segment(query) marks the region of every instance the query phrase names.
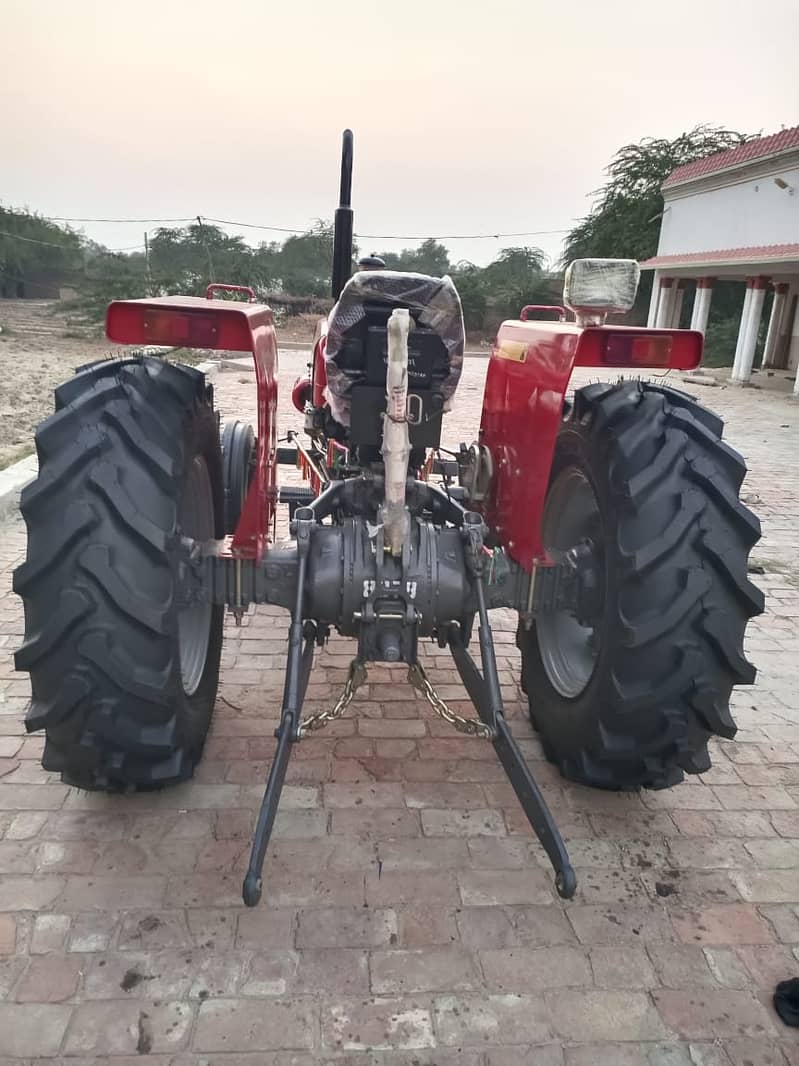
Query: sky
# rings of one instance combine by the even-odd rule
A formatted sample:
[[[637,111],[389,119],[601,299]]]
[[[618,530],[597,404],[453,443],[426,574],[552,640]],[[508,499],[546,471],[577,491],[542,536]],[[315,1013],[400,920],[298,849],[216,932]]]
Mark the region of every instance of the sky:
[[[51,216],[150,219],[196,216],[303,229],[316,218],[331,218],[337,195],[341,129],[349,125],[355,133],[354,209],[361,250],[398,250],[431,235],[445,239],[453,261],[489,262],[503,245],[534,244],[556,259],[565,231],[587,212],[608,163],[619,147],[647,136],[672,137],[702,122],[758,134],[799,123],[796,43],[799,38],[799,0],[772,0],[767,6],[739,0],[570,0],[566,3],[508,0],[341,0],[334,2],[257,0],[102,0],[0,0],[0,202]],[[116,249],[137,246],[157,222],[78,224],[88,236]],[[255,242],[282,237],[279,233],[228,227]],[[523,234],[519,237],[475,239],[473,234]]]

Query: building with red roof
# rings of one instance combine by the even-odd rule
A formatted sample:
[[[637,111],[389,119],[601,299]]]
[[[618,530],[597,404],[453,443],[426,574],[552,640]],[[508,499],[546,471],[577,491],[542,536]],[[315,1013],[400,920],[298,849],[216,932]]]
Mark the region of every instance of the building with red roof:
[[[691,328],[706,330],[715,279],[744,281],[746,288],[731,380],[743,383],[750,378],[766,295],[770,290],[773,295],[762,365],[794,371],[799,363],[799,321],[796,308],[799,301],[799,125],[677,167],[662,185],[664,204],[657,255],[640,265],[655,272],[648,324],[670,327],[678,326],[686,293],[694,292]],[[799,373],[795,390],[799,395]]]

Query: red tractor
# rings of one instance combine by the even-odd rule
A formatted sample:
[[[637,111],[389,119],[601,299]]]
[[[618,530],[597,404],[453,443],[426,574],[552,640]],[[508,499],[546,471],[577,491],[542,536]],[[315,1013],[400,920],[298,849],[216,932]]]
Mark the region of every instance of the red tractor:
[[[454,398],[465,352],[460,300],[452,280],[369,268],[350,277],[352,257],[352,134],[345,132],[333,270],[334,309],[318,331],[310,378],[294,387],[306,434],[277,447],[277,357],[272,312],[257,303],[207,298],[174,297],[112,302],[107,313],[107,334],[115,343],[219,349],[253,353],[257,387],[257,429],[234,421],[220,435],[212,388],[198,370],[143,354],[86,365],[55,392],[55,411],[35,432],[40,474],[21,497],[28,533],[27,559],[14,574],[14,589],[24,598],[26,636],[15,663],[32,677],[27,729],[46,731],[43,766],[77,787],[112,791],[155,788],[188,779],[201,757],[217,693],[225,607],[239,619],[251,604],[274,603],[291,612],[285,682],[277,742],[243,888],[245,904],[259,902],[263,863],[291,751],[303,737],[344,712],[371,662],[402,663],[435,712],[477,743],[491,742],[554,868],[560,896],[572,897],[576,882],[566,849],[504,715],[488,612],[499,606],[517,611],[523,687],[546,754],[568,779],[607,789],[665,788],[709,768],[708,738],[736,733],[728,705],[732,687],[755,679],[742,647],[747,620],[762,610],[763,598],[747,577],[747,555],[759,536],[759,522],[738,499],[746,464],[722,439],[722,421],[681,391],[640,380],[590,384],[565,397],[574,366],[593,367],[599,375],[652,367],[688,370],[701,362],[701,333],[605,325],[606,316],[632,307],[639,271],[632,261],[581,260],[568,270],[564,296],[575,317],[555,307],[556,320],[532,320],[529,307],[499,330],[488,368],[478,441],[448,460],[440,457],[441,424]],[[330,710],[302,717],[314,654],[333,628],[358,643],[343,693]],[[421,638],[449,649],[477,716],[459,716],[439,697],[418,659]],[[269,536],[278,504],[290,507],[292,542],[278,547]],[[279,463],[303,468],[308,485],[279,487]]]

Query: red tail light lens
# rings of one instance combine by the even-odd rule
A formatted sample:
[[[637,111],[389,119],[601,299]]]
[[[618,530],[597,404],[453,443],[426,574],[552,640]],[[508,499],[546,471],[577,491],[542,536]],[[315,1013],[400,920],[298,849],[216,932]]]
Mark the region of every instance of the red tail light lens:
[[[584,330],[580,337],[574,365],[597,367],[603,366],[669,368],[684,370],[695,369],[701,362],[703,339],[701,333],[689,330],[657,330],[611,327],[591,327]]]
[[[604,361],[611,365],[630,365],[660,367],[669,366],[673,342],[671,335],[633,335],[613,333],[604,337]]]
[[[181,347],[215,348],[218,337],[218,329],[216,317],[193,313],[180,313],[155,309],[145,309],[142,324],[145,339],[147,344]]]
[[[234,304],[217,301],[219,309],[208,310],[206,300],[196,300],[200,306],[186,306],[190,298],[183,302],[176,300],[170,307],[170,297],[159,301],[116,301],[109,305],[106,320],[106,333],[110,340],[123,344],[144,344],[158,346],[252,351],[253,342],[247,315]]]

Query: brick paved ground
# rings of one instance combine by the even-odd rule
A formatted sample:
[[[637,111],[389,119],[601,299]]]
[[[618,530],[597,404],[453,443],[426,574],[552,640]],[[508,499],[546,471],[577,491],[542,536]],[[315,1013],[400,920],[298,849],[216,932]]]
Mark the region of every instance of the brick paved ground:
[[[240,881],[269,756],[282,678],[286,617],[263,609],[227,632],[220,696],[205,759],[194,782],[162,794],[114,798],[76,792],[39,769],[40,737],[25,737],[22,724],[28,681],[13,672],[11,653],[22,635],[21,607],[9,591],[11,574],[25,547],[19,520],[3,528],[0,560],[0,1060],[38,1062],[248,1066],[588,1066],[799,1066],[799,1042],[769,1007],[773,985],[799,971],[799,574],[794,555],[799,516],[799,405],[760,392],[707,388],[701,398],[729,418],[728,436],[752,464],[745,491],[763,519],[764,539],[755,554],[767,569],[768,613],[751,627],[747,650],[761,669],[756,687],[735,695],[739,740],[714,746],[714,770],[672,791],[637,796],[596,793],[566,784],[545,764],[524,716],[511,617],[497,618],[501,678],[509,712],[567,838],[580,881],[578,896],[566,906],[554,894],[551,875],[489,747],[448,732],[405,687],[401,668],[374,669],[352,717],[302,744],[294,757],[268,865],[265,903],[250,912],[239,903]],[[457,412],[448,418],[450,443],[476,432],[485,361],[468,360]],[[336,639],[320,658],[308,693],[312,708],[328,705],[343,680],[352,648]],[[253,415],[251,378],[233,372],[217,379],[222,411]],[[458,705],[463,696],[444,655],[429,653],[426,662],[443,695]],[[302,360],[296,354],[285,359],[284,394]]]

